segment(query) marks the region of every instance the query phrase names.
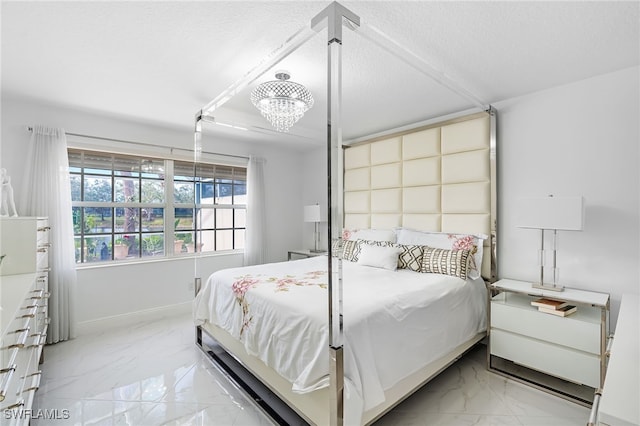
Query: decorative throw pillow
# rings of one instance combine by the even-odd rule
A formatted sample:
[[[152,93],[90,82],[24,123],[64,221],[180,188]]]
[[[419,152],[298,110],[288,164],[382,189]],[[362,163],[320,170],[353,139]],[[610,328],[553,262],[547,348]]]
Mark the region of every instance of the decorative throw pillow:
[[[342,240],[343,247],[342,248],[342,259],[353,262],[357,262],[357,256],[360,250],[359,245],[357,240]]]
[[[484,234],[460,234],[441,232],[420,231],[404,228],[396,228],[397,238],[397,243],[407,245],[422,245],[436,248],[456,250],[466,249],[471,251],[471,256],[468,276],[475,279],[481,276],[481,272],[483,252],[483,242],[488,236]]]
[[[469,263],[472,256],[470,250],[455,250],[439,249],[425,246],[423,249],[422,265],[421,272],[426,273],[435,273],[455,276],[465,280],[467,279],[469,268]]]
[[[340,239],[334,239],[332,243],[331,252],[331,253],[333,257],[337,257],[342,253],[343,247],[343,241]]]
[[[376,245],[362,244],[361,249],[357,263],[361,265],[370,266],[395,271],[398,265],[398,256],[401,250],[399,247],[391,246],[380,246]]]
[[[408,269],[416,272],[420,272],[423,255],[423,247],[418,245],[409,245],[395,244],[395,246],[401,249],[398,259],[398,268],[403,269]]]

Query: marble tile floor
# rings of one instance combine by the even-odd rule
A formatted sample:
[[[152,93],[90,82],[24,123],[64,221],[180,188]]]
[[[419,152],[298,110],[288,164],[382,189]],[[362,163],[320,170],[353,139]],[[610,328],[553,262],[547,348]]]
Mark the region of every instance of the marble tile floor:
[[[153,321],[146,321],[127,328],[115,329],[46,347],[41,384],[34,402],[34,410],[47,410],[56,414],[57,420],[33,418],[30,424],[35,426],[108,425],[154,426],[159,425],[236,426],[269,425],[274,424],[204,356],[194,343],[194,331],[189,313]],[[410,425],[550,425],[585,426],[589,415],[588,409],[486,371],[484,346],[479,346],[377,422],[375,426]]]

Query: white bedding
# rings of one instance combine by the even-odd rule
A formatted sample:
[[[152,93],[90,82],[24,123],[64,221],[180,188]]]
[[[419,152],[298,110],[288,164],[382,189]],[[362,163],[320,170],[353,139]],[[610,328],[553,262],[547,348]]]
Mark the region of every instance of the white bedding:
[[[343,261],[343,289],[345,392],[351,407],[359,407],[360,413],[384,401],[384,390],[486,329],[486,290],[482,279],[464,281],[458,278],[444,275],[420,273],[402,269],[393,271]],[[222,328],[241,341],[248,353],[256,356],[292,383],[293,392],[306,393],[329,385],[329,374],[327,291],[327,257],[321,256],[302,260],[222,270],[211,275],[194,302],[194,320],[197,326],[207,321]]]

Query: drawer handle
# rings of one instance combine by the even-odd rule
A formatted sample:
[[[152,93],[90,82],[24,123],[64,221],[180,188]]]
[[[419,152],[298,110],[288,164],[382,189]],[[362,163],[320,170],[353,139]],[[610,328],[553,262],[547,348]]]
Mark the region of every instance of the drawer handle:
[[[606,357],[610,357],[611,355],[611,350],[614,338],[614,334],[611,334],[608,339],[607,346],[606,345],[605,355]]]
[[[22,309],[30,309],[36,307],[37,309],[38,305],[34,305],[36,304],[32,305],[28,305],[21,308]]]
[[[34,290],[30,292],[33,293],[37,293],[37,295],[32,296],[31,299],[39,299],[43,297],[44,293],[44,289],[37,289],[39,290]]]
[[[16,364],[12,364],[11,366],[1,369],[0,370],[0,374],[5,374],[11,371],[15,371],[17,367],[17,365]]]
[[[0,402],[4,401],[7,391],[8,386],[11,380],[12,376],[15,371],[17,367],[14,363],[13,365],[2,370],[0,370],[0,374],[5,375],[0,386]]]
[[[31,348],[42,347],[45,345],[46,341],[46,335],[41,333],[37,333],[37,334],[31,336],[39,336],[37,340],[39,342],[35,343],[31,344],[32,345],[27,346],[27,348]]]
[[[30,308],[30,312],[27,314],[20,316],[16,317],[17,319],[26,318],[34,318],[36,314],[37,308],[37,306]]]
[[[40,232],[48,231],[52,228],[49,226],[43,226],[45,227],[41,227],[37,228],[37,231]]]
[[[24,378],[24,379],[32,377],[35,379],[32,379],[31,384],[32,386],[27,388],[23,390],[23,392],[36,391],[39,389],[39,386],[41,379],[42,372],[39,370],[22,378]]]
[[[31,299],[38,300],[43,299],[47,299],[50,297],[50,293],[48,292],[44,292],[40,294],[42,295],[36,296],[31,297]]]
[[[37,371],[28,375],[23,376],[20,378],[24,379],[30,377],[38,376],[42,375],[42,371],[40,370]]]
[[[21,407],[25,405],[24,399],[21,399],[21,400],[9,406],[3,408],[3,411],[12,410]]]
[[[37,252],[40,253],[45,253],[47,252],[47,248],[45,247],[39,247],[41,248],[37,248]]]
[[[43,244],[42,244],[37,247],[43,247],[50,248],[52,245],[52,243],[48,242]]]
[[[16,343],[6,346],[0,349],[13,349],[17,348],[19,349],[24,348],[25,343],[28,336],[29,328],[27,328],[20,332],[22,333],[20,337],[18,338]]]

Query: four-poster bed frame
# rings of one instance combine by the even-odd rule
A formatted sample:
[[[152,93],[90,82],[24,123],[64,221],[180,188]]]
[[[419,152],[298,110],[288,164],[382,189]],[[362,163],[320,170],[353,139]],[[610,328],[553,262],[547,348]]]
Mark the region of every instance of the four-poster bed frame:
[[[409,226],[436,231],[485,233],[489,237],[485,242],[485,261],[482,268],[484,280],[493,281],[496,275],[496,222],[495,111],[421,59],[373,28],[363,24],[359,17],[334,1],[265,60],[196,114],[194,141],[195,162],[199,160],[198,154],[202,149],[202,122],[215,122],[215,112],[230,99],[319,32],[327,29],[327,155],[328,235],[329,241],[340,241],[345,226],[374,227]],[[368,203],[362,204],[364,192],[386,204],[388,200],[378,198],[390,192],[386,189],[372,187],[363,189],[362,182],[350,178],[345,189],[345,168],[358,169],[352,164],[361,164],[359,160],[346,165],[342,137],[342,44],[344,28],[355,31],[412,67],[453,91],[481,111],[480,127],[482,135],[467,146],[462,141],[462,148],[450,149],[446,152],[425,155],[430,161],[437,156],[440,163],[471,153],[486,166],[471,185],[482,186],[481,209],[475,205],[479,197],[473,198],[473,205],[451,207],[436,201],[438,212],[433,205],[424,205],[420,211],[407,210],[400,202],[397,212],[377,211],[370,198]],[[197,327],[197,344],[207,353],[206,340],[211,337],[271,390],[283,400],[306,421],[318,424],[342,425],[344,421],[344,385],[342,297],[342,256],[327,256],[328,282],[328,323],[330,362],[330,386],[307,394],[291,393],[291,384],[256,358],[248,354],[237,340],[224,330],[212,324]],[[465,352],[484,337],[486,333],[479,333],[416,374],[401,381],[385,393],[386,402],[365,413],[362,422],[368,424],[374,421],[456,360]],[[386,147],[390,138],[395,140],[393,149],[402,153],[403,141],[434,128],[458,129],[470,118],[462,118],[378,138],[370,143]],[[441,182],[439,191],[445,192],[468,182],[468,176],[456,174],[455,163],[449,166],[452,178],[447,182]],[[437,226],[419,226],[418,219],[439,217]],[[200,289],[201,275],[196,257],[196,292]],[[407,161],[418,158],[400,159],[400,168]],[[361,151],[359,143],[352,152]],[[395,188],[394,194],[404,189]]]

